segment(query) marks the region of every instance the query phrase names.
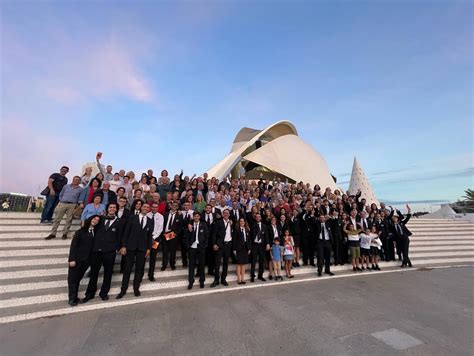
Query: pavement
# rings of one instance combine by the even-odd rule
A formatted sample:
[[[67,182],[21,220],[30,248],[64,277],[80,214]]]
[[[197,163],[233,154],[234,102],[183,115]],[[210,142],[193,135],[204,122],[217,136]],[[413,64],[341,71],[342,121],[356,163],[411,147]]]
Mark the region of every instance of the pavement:
[[[474,345],[473,281],[474,267],[461,267],[409,270],[378,274],[363,274],[350,278],[333,278],[260,288],[238,289],[222,293],[195,295],[141,304],[137,304],[0,325],[0,355],[210,355],[435,355],[473,355]]]

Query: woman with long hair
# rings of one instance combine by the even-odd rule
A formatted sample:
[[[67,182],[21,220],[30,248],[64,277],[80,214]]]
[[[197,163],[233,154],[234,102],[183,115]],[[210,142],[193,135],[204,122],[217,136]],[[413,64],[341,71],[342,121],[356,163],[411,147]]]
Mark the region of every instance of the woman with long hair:
[[[71,242],[68,263],[68,283],[69,305],[74,306],[78,305],[78,291],[80,283],[84,275],[90,264],[90,258],[92,250],[96,226],[100,221],[100,215],[92,215],[86,220],[81,228],[77,230]]]
[[[234,235],[232,239],[232,249],[235,256],[237,265],[236,267],[238,282],[238,284],[246,284],[245,279],[245,267],[249,262],[249,255],[251,251],[250,231],[247,224],[245,219],[242,216],[237,223],[234,231]]]

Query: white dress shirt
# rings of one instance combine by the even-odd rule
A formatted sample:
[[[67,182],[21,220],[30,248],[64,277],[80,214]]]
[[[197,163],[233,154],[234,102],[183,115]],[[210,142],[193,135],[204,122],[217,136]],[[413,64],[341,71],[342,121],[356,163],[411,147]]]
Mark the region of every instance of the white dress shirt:
[[[159,237],[163,230],[164,219],[162,215],[159,213],[158,212],[154,214],[151,211],[147,216],[151,218],[154,222],[154,227],[152,235],[153,239],[155,240]]]
[[[231,233],[231,221],[229,220],[226,221],[224,218],[223,221],[225,229],[225,235],[224,242],[231,242],[232,238]]]
[[[199,229],[199,223],[194,223],[195,240],[191,246],[191,248],[196,249],[198,245],[199,239],[198,241]]]

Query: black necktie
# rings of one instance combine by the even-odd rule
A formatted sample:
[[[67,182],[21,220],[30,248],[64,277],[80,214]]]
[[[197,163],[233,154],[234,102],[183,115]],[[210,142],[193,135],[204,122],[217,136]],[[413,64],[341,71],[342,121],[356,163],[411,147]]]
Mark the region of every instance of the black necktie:
[[[398,228],[398,231],[400,235],[403,235],[402,229],[400,224],[397,224]]]
[[[110,226],[111,220],[107,220],[105,225],[105,229],[108,230]]]
[[[210,220],[210,216],[211,215],[207,214],[207,224],[210,225],[211,224]]]
[[[140,220],[140,225],[143,229],[143,217],[141,217]]]
[[[325,240],[325,225],[322,225],[322,240]]]

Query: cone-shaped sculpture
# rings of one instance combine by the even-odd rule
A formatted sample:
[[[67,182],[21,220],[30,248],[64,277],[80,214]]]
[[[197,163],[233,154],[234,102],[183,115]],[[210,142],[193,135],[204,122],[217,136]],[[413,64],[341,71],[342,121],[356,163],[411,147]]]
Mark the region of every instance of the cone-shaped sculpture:
[[[354,196],[360,189],[361,193],[361,198],[365,198],[368,205],[374,203],[379,205],[379,201],[377,200],[373,191],[365,174],[361,168],[358,161],[356,157],[354,157],[354,161],[352,171],[349,188],[349,193]]]

